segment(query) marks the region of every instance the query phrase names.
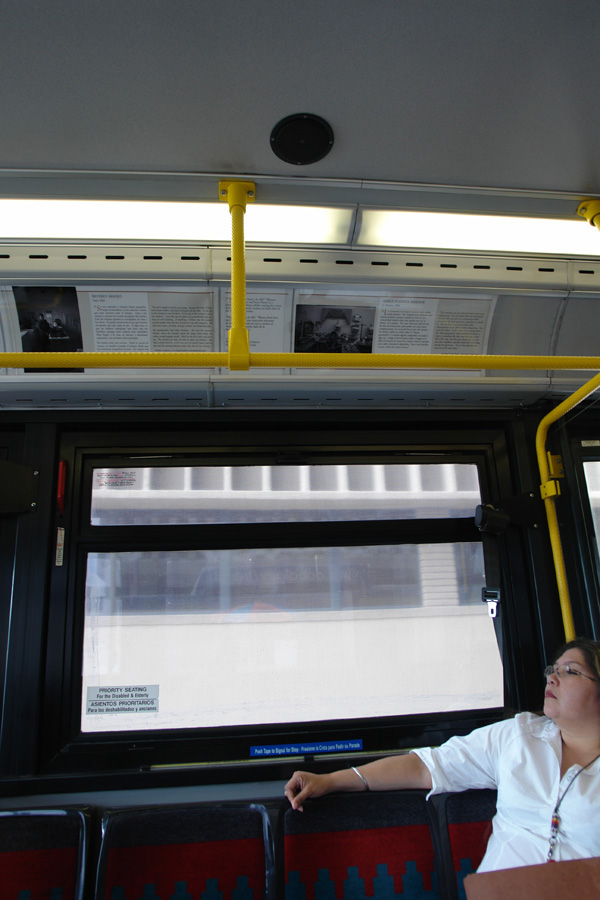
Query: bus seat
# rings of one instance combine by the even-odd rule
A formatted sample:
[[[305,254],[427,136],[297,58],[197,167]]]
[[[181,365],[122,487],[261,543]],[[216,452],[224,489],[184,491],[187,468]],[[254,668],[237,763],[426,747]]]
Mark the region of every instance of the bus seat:
[[[440,897],[424,791],[400,791],[328,796],[305,804],[304,812],[292,810],[287,800],[280,810],[277,827],[277,847],[282,861],[278,896],[283,900],[373,900],[398,896],[406,900],[436,900]]]
[[[142,897],[157,900],[200,898],[219,900],[274,900],[274,862],[272,834],[266,808],[258,804],[211,806],[201,804],[104,810],[96,885],[96,900],[137,900]]]
[[[90,826],[89,810],[82,808],[49,809],[7,810],[0,811],[0,891],[3,898],[35,900],[83,900]]]
[[[433,811],[433,819],[437,824],[436,848],[441,870],[449,900],[466,900],[463,883],[464,877],[477,869],[484,855],[492,829],[491,821],[496,811],[497,791],[484,789],[434,795],[428,801]]]

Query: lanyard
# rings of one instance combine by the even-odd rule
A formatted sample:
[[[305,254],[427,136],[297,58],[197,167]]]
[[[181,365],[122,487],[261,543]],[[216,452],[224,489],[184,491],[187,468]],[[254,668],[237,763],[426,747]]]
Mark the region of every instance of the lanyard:
[[[558,811],[564,798],[573,784],[582,772],[590,767],[600,757],[600,753],[585,766],[581,768],[575,775],[558,800],[553,812],[551,823],[551,827],[548,852],[547,861],[552,861],[554,849],[558,839],[558,833],[560,825],[560,817]]]

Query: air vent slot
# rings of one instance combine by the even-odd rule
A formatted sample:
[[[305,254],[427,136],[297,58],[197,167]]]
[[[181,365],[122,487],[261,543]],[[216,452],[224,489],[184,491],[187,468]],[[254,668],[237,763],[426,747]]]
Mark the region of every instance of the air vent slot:
[[[409,284],[413,290],[421,284],[430,286],[501,290],[505,286],[512,291],[521,287],[527,290],[570,290],[599,288],[600,269],[594,259],[559,260],[549,256],[527,259],[515,256],[492,256],[444,252],[419,253],[413,250],[376,250],[342,246],[327,248],[313,247],[297,248],[266,245],[246,248],[246,270],[248,287],[263,282],[284,282],[288,285],[296,283],[298,287],[315,280],[324,285],[367,284],[387,286]],[[30,271],[37,281],[41,273],[55,284],[80,279],[94,284],[122,279],[129,284],[160,279],[183,283],[200,278],[207,284],[225,284],[231,281],[231,248],[226,246],[166,245],[139,243],[134,246],[114,241],[96,245],[64,242],[50,243],[33,242],[16,246],[0,242],[0,277],[6,285],[22,282]]]

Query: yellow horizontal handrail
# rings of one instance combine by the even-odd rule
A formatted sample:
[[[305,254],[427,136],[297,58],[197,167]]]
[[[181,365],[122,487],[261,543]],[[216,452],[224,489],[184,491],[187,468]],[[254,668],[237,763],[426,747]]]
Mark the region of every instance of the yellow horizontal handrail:
[[[173,367],[194,368],[227,367],[229,354],[224,352],[133,352],[42,352],[0,353],[0,367],[15,368],[71,369],[90,368],[154,368]]]
[[[600,370],[600,357],[568,356],[536,356],[461,354],[404,354],[316,353],[249,353],[249,368],[302,368],[415,369],[512,370]],[[197,368],[228,367],[229,352],[149,352],[0,352],[0,368],[41,368],[48,369],[111,368]]]

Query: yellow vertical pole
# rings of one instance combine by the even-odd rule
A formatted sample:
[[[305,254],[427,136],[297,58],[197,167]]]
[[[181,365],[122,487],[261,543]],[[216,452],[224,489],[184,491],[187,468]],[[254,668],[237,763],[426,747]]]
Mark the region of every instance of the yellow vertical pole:
[[[546,451],[546,443],[548,431],[551,425],[563,416],[600,386],[600,373],[591,379],[544,417],[539,424],[536,436],[536,449],[541,480],[541,494],[544,499],[553,556],[566,642],[572,640],[575,636],[574,626],[562,547],[555,504],[555,499],[560,493],[559,483],[552,479]]]
[[[228,202],[231,215],[232,228],[231,251],[232,272],[231,279],[231,328],[228,335],[229,363],[229,370],[248,370],[250,366],[249,335],[246,325],[246,285],[245,262],[244,219],[247,202],[253,202],[255,197],[255,184],[250,182],[232,181],[220,181],[219,186],[219,198]]]

